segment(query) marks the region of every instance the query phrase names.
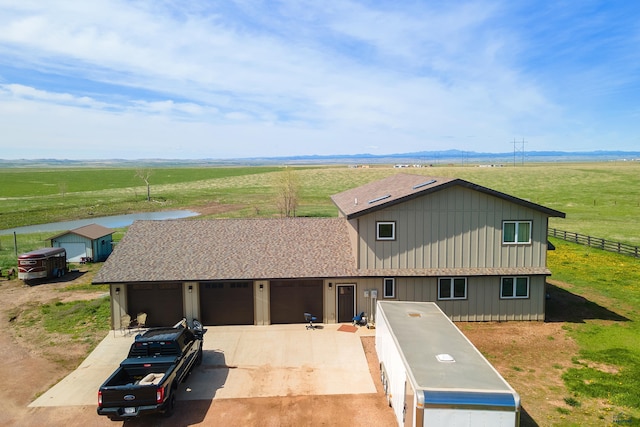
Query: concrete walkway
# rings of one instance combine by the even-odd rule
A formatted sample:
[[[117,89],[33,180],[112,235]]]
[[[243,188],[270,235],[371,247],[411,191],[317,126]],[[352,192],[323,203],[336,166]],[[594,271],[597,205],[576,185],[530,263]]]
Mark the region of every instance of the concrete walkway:
[[[307,330],[304,324],[289,325],[209,327],[204,340],[204,360],[181,387],[176,397],[180,400],[202,400],[257,397],[308,395],[376,393],[375,386],[371,377],[360,339],[361,335],[373,335],[375,331],[362,327],[353,332],[338,331],[340,324],[320,325],[314,330]],[[134,337],[111,331],[105,338],[77,369],[29,405],[31,407],[52,406],[97,405],[97,389],[126,356]]]

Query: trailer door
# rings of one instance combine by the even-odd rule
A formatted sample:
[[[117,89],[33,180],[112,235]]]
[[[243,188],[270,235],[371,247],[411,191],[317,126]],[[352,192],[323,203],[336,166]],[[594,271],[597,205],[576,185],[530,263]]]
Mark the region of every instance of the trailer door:
[[[405,382],[404,405],[403,414],[404,422],[404,426],[407,427],[421,426],[421,424],[414,423],[414,419],[415,407],[416,404],[415,399],[415,392],[408,378]]]

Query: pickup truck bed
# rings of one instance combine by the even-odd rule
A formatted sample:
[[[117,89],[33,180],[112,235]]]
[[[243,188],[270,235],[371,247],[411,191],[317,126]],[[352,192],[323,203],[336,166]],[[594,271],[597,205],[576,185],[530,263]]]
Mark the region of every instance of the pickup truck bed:
[[[106,416],[113,420],[123,420],[150,413],[161,413],[169,417],[173,410],[178,384],[186,379],[193,368],[202,361],[202,337],[205,329],[195,330],[175,327],[152,329],[137,337],[131,346],[128,356],[102,385],[98,393],[98,414]]]

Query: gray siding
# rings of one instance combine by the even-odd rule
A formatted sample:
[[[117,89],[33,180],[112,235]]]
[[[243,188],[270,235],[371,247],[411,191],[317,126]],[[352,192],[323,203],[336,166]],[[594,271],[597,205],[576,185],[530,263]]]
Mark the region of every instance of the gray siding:
[[[501,277],[497,276],[467,277],[467,300],[438,300],[437,277],[408,277],[396,278],[396,297],[390,300],[429,302],[434,302],[454,321],[543,321],[545,309],[545,276],[530,276],[529,298],[515,299],[500,299],[500,287]],[[378,300],[386,300],[382,295],[383,278],[358,279],[356,289],[356,300],[357,312],[364,311],[370,316],[371,305],[368,299],[363,296],[365,290],[378,289]]]
[[[458,186],[412,200],[360,217],[358,223],[358,267],[364,269],[419,269],[442,268],[497,268],[546,267],[547,216],[543,213],[503,199]],[[532,244],[502,245],[502,224],[503,220],[532,220]],[[376,225],[377,221],[396,221],[396,239],[392,241],[376,241]]]

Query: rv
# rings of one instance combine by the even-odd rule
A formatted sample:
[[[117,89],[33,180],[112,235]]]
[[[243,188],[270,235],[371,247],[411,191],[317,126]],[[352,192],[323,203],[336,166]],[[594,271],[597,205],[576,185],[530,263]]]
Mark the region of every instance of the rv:
[[[55,248],[44,248],[25,253],[18,256],[18,278],[22,280],[45,279],[45,278],[60,277],[66,273],[67,269],[67,264],[66,249],[57,247]]]
[[[376,322],[376,349],[380,365],[380,374],[387,401],[394,411],[399,425],[419,427],[428,426],[467,426],[518,427],[520,417],[520,397],[495,369],[434,302],[379,301],[377,305]]]

